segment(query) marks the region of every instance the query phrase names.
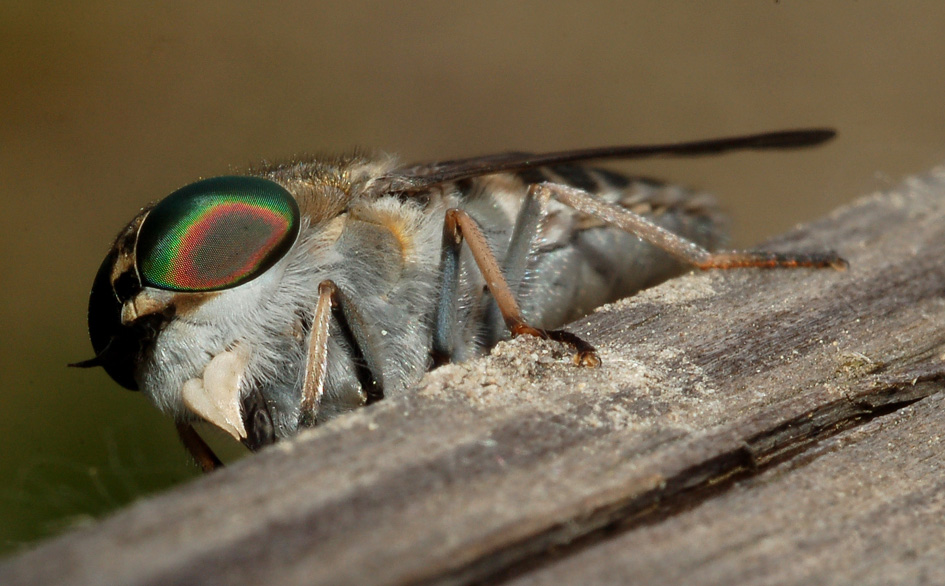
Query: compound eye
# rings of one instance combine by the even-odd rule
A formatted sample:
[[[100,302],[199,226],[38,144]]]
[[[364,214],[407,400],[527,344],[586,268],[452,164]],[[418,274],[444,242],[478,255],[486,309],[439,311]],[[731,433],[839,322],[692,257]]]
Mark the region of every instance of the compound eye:
[[[233,287],[258,277],[285,256],[298,235],[300,214],[297,203],[290,193],[278,184],[263,178],[228,176],[208,179],[191,184],[173,193],[155,206],[145,219],[139,233],[136,252],[138,267],[144,284],[166,290],[195,292],[217,290]]]

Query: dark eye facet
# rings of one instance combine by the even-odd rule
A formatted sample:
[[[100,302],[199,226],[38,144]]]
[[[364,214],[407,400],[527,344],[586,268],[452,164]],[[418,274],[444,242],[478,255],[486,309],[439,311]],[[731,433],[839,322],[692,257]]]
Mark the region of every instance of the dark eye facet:
[[[285,256],[297,238],[300,227],[300,213],[294,197],[279,184],[257,177],[225,176],[196,182],[173,193],[155,206],[144,221],[138,237],[136,253],[138,267],[145,285],[167,290],[195,292],[230,288],[258,277]]]

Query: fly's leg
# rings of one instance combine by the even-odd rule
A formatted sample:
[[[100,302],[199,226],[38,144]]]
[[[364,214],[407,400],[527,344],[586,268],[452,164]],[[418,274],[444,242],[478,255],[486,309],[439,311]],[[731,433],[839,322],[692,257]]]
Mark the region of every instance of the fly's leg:
[[[462,238],[449,229],[449,219],[444,224],[441,252],[440,273],[441,278],[437,295],[437,304],[435,313],[431,352],[433,356],[435,364],[439,365],[450,361],[454,355],[457,317],[458,293],[458,286],[460,278],[460,249]]]
[[[325,281],[319,284],[319,295],[313,316],[309,338],[305,375],[300,406],[300,415],[299,426],[315,426],[318,412],[324,392],[324,387],[327,376],[327,359],[329,324],[331,318],[333,298],[337,289],[331,281]]]
[[[308,343],[308,353],[300,406],[299,427],[310,427],[316,425],[327,376],[329,326],[333,317],[355,353],[358,379],[365,394],[366,403],[369,404],[383,398],[383,384],[378,354],[370,343],[365,323],[356,307],[331,280],[325,280],[319,284],[319,294],[312,320]]]
[[[469,248],[506,325],[513,336],[525,334],[562,342],[572,346],[576,351],[574,358],[575,364],[586,366],[598,366],[600,361],[593,346],[572,333],[561,330],[544,330],[528,325],[523,317],[519,306],[481,230],[475,220],[464,211],[456,208],[446,211],[441,269],[442,279],[434,332],[434,353],[447,360],[452,354],[453,326],[455,322],[456,293],[459,277],[459,254],[461,245],[464,241]]]
[[[203,472],[207,473],[224,466],[221,461],[191,425],[187,423],[176,423],[176,429],[179,437],[182,443],[191,456]]]
[[[508,282],[517,289],[524,277],[529,256],[542,219],[544,217],[547,204],[547,197],[542,197],[535,185],[531,185],[528,190],[525,199],[516,219],[511,239],[504,261],[504,273]]]
[[[582,190],[559,184],[544,183],[537,186],[544,197],[553,196],[566,205],[580,212],[597,217],[654,245],[681,260],[702,269],[723,269],[747,267],[763,268],[828,267],[843,269],[847,267],[847,262],[833,252],[813,253],[774,253],[759,251],[730,251],[712,252],[628,210],[601,200]]]
[[[503,274],[515,298],[519,298],[521,285],[523,281],[527,265],[541,221],[546,212],[548,197],[540,197],[535,185],[531,185],[527,191],[521,207],[517,215],[508,247],[505,254],[502,269]],[[487,308],[487,313],[484,322],[497,329],[502,327],[498,322],[499,308],[495,302],[490,302]],[[489,339],[497,339],[499,332],[494,330],[490,332]]]

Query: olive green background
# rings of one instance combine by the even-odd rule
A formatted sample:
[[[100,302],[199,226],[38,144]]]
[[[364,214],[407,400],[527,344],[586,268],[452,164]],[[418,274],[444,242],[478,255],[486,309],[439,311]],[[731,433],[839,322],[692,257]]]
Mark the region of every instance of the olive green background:
[[[89,285],[113,237],[142,205],[200,177],[226,173],[261,160],[365,146],[398,153],[408,160],[447,158],[514,149],[543,150],[690,139],[803,126],[835,125],[842,136],[828,147],[802,153],[734,156],[619,166],[712,190],[732,212],[737,244],[749,245],[945,160],[945,2],[809,1],[648,2],[285,2],[45,3],[14,1],[0,3],[0,231],[2,290],[0,321],[0,553],[101,515],[142,496],[196,476],[167,422],[137,394],[121,390],[100,371],[67,369],[64,364],[91,356],[84,321]]]

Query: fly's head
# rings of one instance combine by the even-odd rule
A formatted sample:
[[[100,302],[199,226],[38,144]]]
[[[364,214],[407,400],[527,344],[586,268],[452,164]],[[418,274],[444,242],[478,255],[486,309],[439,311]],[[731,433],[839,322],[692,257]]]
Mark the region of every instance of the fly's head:
[[[296,199],[278,183],[255,177],[217,177],[186,186],[140,214],[122,231],[96,275],[89,302],[89,331],[96,357],[79,365],[102,366],[113,379],[125,388],[142,391],[156,406],[179,421],[206,420],[253,448],[272,442],[284,425],[272,386],[298,387],[297,373],[303,347],[297,308],[285,302],[285,274],[298,244],[302,221]]]

